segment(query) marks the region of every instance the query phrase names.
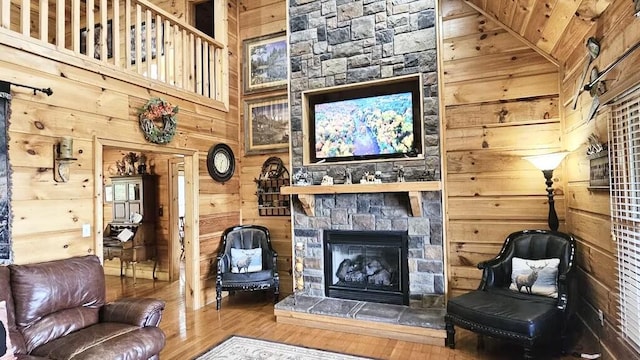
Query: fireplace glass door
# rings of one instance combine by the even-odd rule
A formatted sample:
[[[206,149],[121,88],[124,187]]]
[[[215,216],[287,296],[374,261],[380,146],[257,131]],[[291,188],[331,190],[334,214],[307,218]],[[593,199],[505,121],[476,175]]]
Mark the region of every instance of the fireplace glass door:
[[[357,300],[398,304],[408,304],[406,238],[405,233],[397,232],[325,231],[325,294],[330,297],[344,298]]]

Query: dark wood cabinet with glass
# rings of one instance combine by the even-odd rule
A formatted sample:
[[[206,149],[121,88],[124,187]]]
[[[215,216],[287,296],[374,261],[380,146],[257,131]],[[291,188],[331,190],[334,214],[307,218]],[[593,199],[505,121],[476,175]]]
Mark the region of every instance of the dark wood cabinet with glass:
[[[156,175],[146,175],[120,176],[111,178],[113,190],[113,215],[112,220],[106,227],[103,240],[103,258],[110,260],[118,257],[121,263],[120,268],[121,277],[124,269],[131,263],[134,282],[136,282],[136,263],[143,261],[154,261],[153,276],[154,280],[157,262],[156,251],[156,225],[158,213],[157,198],[158,179]]]

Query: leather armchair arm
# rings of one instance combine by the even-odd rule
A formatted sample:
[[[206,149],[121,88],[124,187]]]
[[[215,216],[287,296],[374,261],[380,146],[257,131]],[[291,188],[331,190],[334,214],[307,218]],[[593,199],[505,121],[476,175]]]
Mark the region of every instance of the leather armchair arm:
[[[498,256],[492,259],[478,263],[477,268],[484,271],[478,289],[481,290],[486,290],[487,287],[493,287],[502,286],[505,281],[503,272],[501,268],[504,260],[502,256]]]
[[[228,272],[230,267],[229,260],[229,256],[223,252],[222,252],[217,255],[217,273],[220,274]]]
[[[557,308],[563,311],[567,310],[569,302],[569,297],[571,297],[571,289],[569,289],[570,280],[571,276],[571,268],[558,275],[558,299]]]
[[[160,300],[147,298],[124,298],[105,305],[101,309],[100,318],[102,322],[116,322],[139,326],[141,327],[158,326],[162,317],[162,312],[165,307],[165,302]]]

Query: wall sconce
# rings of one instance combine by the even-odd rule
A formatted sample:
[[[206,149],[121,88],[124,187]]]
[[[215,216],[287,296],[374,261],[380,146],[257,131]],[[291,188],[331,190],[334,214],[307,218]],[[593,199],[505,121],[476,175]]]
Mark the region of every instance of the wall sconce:
[[[73,158],[73,139],[70,137],[62,137],[59,142],[53,145],[54,151],[53,150],[54,162],[54,180],[57,182],[68,182],[70,174],[70,164],[78,158]]]
[[[552,179],[553,171],[570,152],[559,152],[548,154],[524,157],[523,159],[530,161],[535,166],[542,171],[546,181],[546,190],[548,194],[549,211],[548,218],[548,225],[551,230],[557,231],[559,226],[559,221],[556,213],[554,204],[553,181]]]

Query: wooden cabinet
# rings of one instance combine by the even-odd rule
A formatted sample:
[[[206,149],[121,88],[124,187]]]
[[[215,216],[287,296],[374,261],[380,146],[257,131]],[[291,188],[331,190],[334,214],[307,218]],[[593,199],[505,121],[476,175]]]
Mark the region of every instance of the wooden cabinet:
[[[112,222],[108,224],[104,232],[103,245],[103,255],[105,259],[119,258],[121,262],[121,277],[123,273],[123,266],[132,265],[134,281],[136,281],[136,262],[154,260],[154,266],[153,276],[155,279],[155,270],[157,262],[156,251],[156,225],[158,213],[157,198],[158,181],[156,175],[135,175],[133,176],[124,176],[111,178],[113,189],[113,217]],[[125,242],[117,237],[122,234],[130,234]],[[139,222],[135,222],[138,213],[143,219]]]
[[[155,217],[157,213],[156,195],[157,191],[157,176],[151,175],[139,175],[135,176],[111,177],[113,192],[113,222],[121,222],[123,223],[132,222],[132,214],[137,213],[143,216],[143,221],[151,220],[155,222]]]

